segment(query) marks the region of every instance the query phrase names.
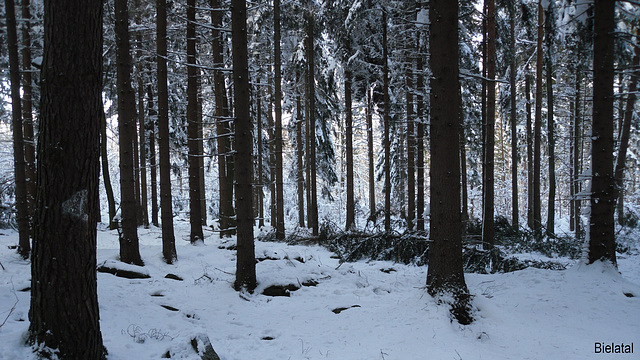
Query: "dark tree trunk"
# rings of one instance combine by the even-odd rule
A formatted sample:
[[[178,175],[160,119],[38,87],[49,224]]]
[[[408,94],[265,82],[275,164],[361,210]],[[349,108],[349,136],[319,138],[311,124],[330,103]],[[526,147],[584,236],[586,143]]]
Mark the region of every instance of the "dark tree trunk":
[[[268,111],[267,119],[268,123],[267,131],[269,139],[268,144],[269,151],[270,193],[270,223],[275,231],[277,221],[276,186],[276,175],[275,142],[275,130],[274,111],[273,107],[274,105],[273,86],[273,78],[271,68],[270,69],[268,79],[268,96],[269,102],[267,107]]]
[[[22,34],[22,87],[23,94],[22,99],[22,112],[23,134],[25,161],[25,173],[28,215],[31,220],[33,216],[35,204],[36,182],[35,143],[33,121],[33,92],[31,42],[31,24],[32,18],[30,8],[30,0],[21,0],[23,26],[21,30]]]
[[[298,218],[300,227],[305,227],[304,213],[304,163],[303,165],[304,148],[302,130],[303,123],[302,102],[299,90],[296,94],[296,102],[297,118],[295,126],[296,126],[296,155],[297,173],[296,177],[297,181],[298,207]]]
[[[413,49],[414,39],[412,35],[408,34],[408,41],[406,45],[406,63],[405,74],[406,96],[407,138],[407,197],[408,201],[407,210],[407,228],[413,231],[415,216],[415,147],[414,102],[413,93],[415,92],[413,79],[414,75],[413,60],[410,54]]]
[[[373,125],[372,118],[373,106],[371,96],[372,90],[371,88],[367,90],[367,106],[366,110],[367,132],[367,136],[368,168],[369,190],[369,202],[370,212],[369,219],[374,220],[375,222],[376,212],[375,189],[375,174],[374,165],[375,161],[374,157],[373,140]]]
[[[509,9],[510,17],[509,21],[510,29],[510,60],[511,60],[509,77],[510,89],[510,114],[511,136],[511,156],[512,162],[511,166],[512,188],[512,225],[515,229],[519,229],[518,173],[518,163],[519,159],[518,152],[517,119],[517,111],[516,106],[517,96],[516,79],[517,67],[516,50],[515,27],[515,18],[516,16],[514,3],[509,3]]]
[[[307,85],[308,107],[307,112],[309,117],[307,147],[308,151],[307,156],[307,162],[310,169],[308,179],[310,194],[310,208],[308,211],[308,224],[312,229],[313,236],[318,236],[319,230],[317,196],[316,156],[316,132],[315,109],[315,63],[314,40],[314,17],[312,9],[309,7],[307,29],[307,70],[308,78]]]
[[[256,205],[258,209],[257,215],[259,220],[258,223],[260,228],[265,227],[264,218],[264,200],[263,167],[263,140],[262,117],[262,107],[261,103],[262,93],[259,86],[257,86],[257,94],[256,98],[257,102],[257,132],[256,130],[258,152],[256,173],[254,177],[255,181],[255,187],[257,195],[257,203]]]
[[[483,174],[483,215],[482,238],[484,249],[491,249],[494,244],[494,236],[495,232],[494,223],[494,193],[495,189],[494,178],[495,126],[496,100],[496,88],[495,84],[496,66],[496,12],[494,0],[486,0],[487,12],[487,90],[486,121],[485,126]]]
[[[156,15],[157,27],[156,26],[157,35],[157,68],[158,90],[158,115],[157,119],[158,133],[160,177],[160,198],[162,229],[163,257],[165,261],[170,264],[174,263],[177,259],[173,221],[172,197],[171,192],[171,179],[169,133],[168,98],[167,75],[167,65],[166,61],[167,53],[167,34],[166,36],[167,25],[166,0],[156,0],[157,17]]]
[[[218,163],[220,203],[219,201],[220,237],[230,237],[236,233],[235,213],[233,202],[234,193],[233,186],[234,176],[233,157],[231,145],[232,132],[230,115],[225,83],[225,78],[222,70],[224,66],[223,47],[223,34],[219,31],[222,27],[223,16],[222,7],[220,0],[211,0],[210,4],[212,9],[211,14],[213,46],[212,45],[214,65],[214,89],[216,112],[216,126],[218,153],[217,159]]]
[[[572,199],[574,204],[573,205],[574,230],[576,235],[581,234],[581,223],[580,219],[581,209],[581,201],[578,196],[581,190],[580,182],[579,179],[580,177],[582,145],[581,106],[581,70],[579,65],[576,71],[575,116],[573,126],[573,164],[572,162],[573,175],[572,184],[574,197]]]
[[[127,0],[115,0],[115,23],[116,43],[117,69],[119,139],[120,163],[121,209],[122,222],[119,236],[120,244],[120,260],[126,263],[141,265],[143,264],[139,251],[136,215],[137,206],[135,186],[134,165],[134,145],[136,117],[135,96],[131,83],[131,72],[132,66],[128,26],[128,11]]]
[[[19,239],[18,252],[23,258],[28,259],[30,251],[30,226],[27,193],[25,155],[23,134],[22,111],[20,93],[20,71],[16,22],[15,5],[14,0],[5,0],[5,4],[7,27],[7,38],[8,44],[11,90],[12,116],[14,162],[15,190],[16,212],[16,219],[18,226]]]
[[[432,164],[430,173],[431,191],[430,253],[427,280],[427,287],[430,294],[436,296],[443,293],[450,294],[454,298],[451,310],[452,315],[463,325],[471,322],[469,301],[470,297],[464,278],[462,262],[462,225],[460,209],[460,180],[459,137],[462,109],[458,76],[458,3],[444,0],[430,0],[430,67],[432,71],[431,86],[431,118],[430,127]]]
[[[533,133],[533,192],[532,196],[533,208],[533,229],[536,237],[541,237],[542,233],[541,212],[541,138],[542,106],[542,79],[543,57],[543,50],[542,46],[544,34],[543,24],[544,22],[544,15],[541,0],[538,0],[538,18],[536,58],[536,86],[535,113]]]
[[[151,186],[151,209],[152,207],[151,220],[152,224],[157,227],[159,225],[158,216],[158,205],[157,200],[158,196],[157,183],[157,168],[156,157],[155,134],[157,116],[157,112],[154,107],[153,94],[152,86],[150,84],[147,88],[148,104],[148,115],[150,120],[147,125],[149,149],[150,184]]]
[[[384,192],[385,196],[384,215],[384,225],[386,233],[391,231],[391,184],[390,139],[390,108],[389,85],[388,49],[387,28],[387,18],[386,9],[382,9],[382,26],[383,66],[383,95],[384,107],[383,122],[384,130],[383,137],[384,159],[384,172],[385,176],[384,181]]]
[[[547,45],[546,64],[547,110],[548,171],[549,186],[548,191],[548,207],[546,231],[547,235],[553,237],[555,233],[555,202],[556,186],[555,163],[555,146],[554,113],[553,75],[553,63],[552,59],[553,43],[551,28],[554,20],[552,15],[551,10],[547,10],[545,25],[547,34],[546,41]]]
[[[282,135],[282,90],[281,59],[280,40],[281,36],[280,31],[280,0],[274,0],[274,62],[275,120],[274,136],[275,176],[276,204],[276,214],[275,233],[276,239],[284,240],[285,236],[283,182]]]
[[[103,178],[108,204],[109,219],[108,220],[110,230],[116,230],[118,227],[118,223],[116,219],[116,206],[109,170],[107,146],[106,116],[102,110],[100,129],[101,142],[100,144]]]
[[[353,146],[353,125],[352,102],[352,75],[350,65],[347,59],[345,66],[345,125],[346,159],[346,217],[345,228],[347,231],[355,227],[355,208],[354,185]],[[351,55],[350,42],[347,40],[347,52],[349,58]]]
[[[615,2],[611,1],[596,1],[594,11],[594,44],[593,67],[594,71],[593,88],[593,113],[591,159],[592,176],[591,187],[588,256],[588,264],[601,260],[609,262],[617,266],[615,247],[614,221],[616,186],[613,169],[613,102],[614,58]]]
[[[424,148],[424,139],[425,131],[424,126],[425,122],[424,115],[424,84],[423,61],[422,55],[417,57],[416,67],[417,71],[416,90],[416,113],[417,125],[416,129],[417,133],[416,142],[417,142],[416,173],[417,188],[416,203],[416,227],[419,232],[425,230],[424,220],[425,198],[424,177],[425,173]],[[421,50],[420,41],[418,38],[418,49]]]
[[[250,95],[249,90],[249,75],[247,53],[246,4],[245,0],[231,0],[232,40],[235,122],[236,126],[235,147],[236,151],[235,168],[237,174],[235,194],[236,199],[237,229],[237,260],[236,279],[234,285],[235,289],[239,291],[243,289],[252,291],[257,286],[255,268],[255,252],[253,236],[253,217],[252,212],[253,208],[252,187],[252,151],[253,145],[251,120],[249,110]]]
[[[200,161],[201,155],[199,145],[199,130],[200,124],[198,120],[198,80],[196,62],[196,0],[187,0],[187,24],[186,28],[187,46],[187,113],[188,157],[190,226],[190,242],[193,244],[202,243],[204,239],[202,225],[202,208],[201,204],[202,196],[200,184]]]
[[[62,2],[44,1],[44,54],[41,76],[41,111],[37,159],[37,199],[34,221],[34,244],[32,262],[31,297],[29,341],[38,349],[56,349],[55,358],[96,360],[107,358],[100,329],[96,274],[96,227],[99,216],[99,177],[100,131],[103,114],[102,99],[102,1],[79,0]],[[51,352],[41,350],[43,358],[55,355]]]
[[[619,147],[615,165],[614,172],[616,183],[616,189],[618,193],[616,197],[618,202],[618,221],[620,225],[624,225],[624,209],[623,204],[624,182],[624,174],[626,167],[626,159],[630,136],[632,118],[637,96],[636,94],[639,77],[637,73],[630,73],[629,86],[623,117],[619,141]],[[635,46],[634,57],[631,67],[637,69],[640,63],[640,47]]]
[[[145,228],[149,228],[148,209],[147,174],[147,152],[146,127],[144,101],[144,87],[142,61],[142,37],[140,32],[137,32],[136,39],[138,49],[137,52],[137,57],[139,64],[138,70],[139,72],[137,82],[138,106],[139,134],[139,155],[140,160],[139,164],[140,174],[140,222]],[[140,12],[139,7],[137,3],[138,13]]]
[[[531,105],[531,74],[525,74],[525,94],[526,104],[525,108],[526,116],[526,128],[527,150],[527,224],[530,229],[533,229],[533,177],[534,179],[533,170],[533,135],[532,128]]]

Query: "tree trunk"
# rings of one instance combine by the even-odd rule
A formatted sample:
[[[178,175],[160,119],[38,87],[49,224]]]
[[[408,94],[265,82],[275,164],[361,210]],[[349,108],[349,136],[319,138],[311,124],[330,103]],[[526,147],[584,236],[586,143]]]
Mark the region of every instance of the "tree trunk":
[[[198,104],[198,88],[196,60],[196,0],[187,0],[187,24],[186,28],[187,46],[187,110],[186,114],[187,120],[188,150],[189,195],[190,223],[190,242],[193,244],[202,243],[204,239],[202,225],[202,208],[201,204],[202,196],[200,184],[200,158],[202,155],[199,151],[198,143],[199,139]]]
[[[413,37],[408,34],[408,41],[406,45],[406,64],[405,73],[406,95],[406,104],[407,108],[406,112],[407,122],[407,178],[408,182],[407,187],[407,197],[408,201],[407,210],[407,229],[412,231],[414,226],[415,212],[415,140],[414,111],[414,101],[413,94],[415,90],[413,80],[414,73],[413,64],[413,60],[410,54],[413,49]]]
[[[517,97],[516,79],[517,67],[516,50],[515,27],[515,4],[510,2],[509,6],[510,20],[509,18],[510,29],[510,58],[511,60],[509,78],[510,86],[510,114],[511,136],[511,153],[512,165],[511,169],[512,185],[512,225],[514,229],[519,229],[518,172],[518,158],[517,113],[516,105]]]
[[[235,139],[236,158],[235,163],[235,169],[238,175],[235,183],[236,189],[235,195],[236,199],[237,228],[237,260],[236,279],[234,285],[235,289],[239,291],[243,289],[250,291],[256,288],[255,253],[253,236],[252,195],[252,153],[253,143],[251,130],[252,126],[249,111],[249,75],[247,53],[246,4],[245,0],[231,0],[232,37],[233,71],[236,134]]]
[[[543,0],[538,0],[538,17],[537,40],[537,46],[536,51],[537,55],[536,68],[536,84],[535,115],[533,133],[533,192],[532,196],[533,208],[533,229],[536,237],[538,238],[542,235],[541,212],[541,192],[540,188],[541,174],[541,142],[542,100],[542,79],[543,57],[543,50],[542,46],[544,34],[543,24],[544,20],[544,14],[541,2]]]
[[[152,209],[151,222],[155,227],[159,226],[158,215],[158,205],[157,200],[158,196],[157,191],[157,170],[156,157],[155,136],[155,132],[157,116],[157,112],[154,107],[153,94],[153,90],[151,85],[147,85],[148,105],[148,116],[150,120],[145,131],[148,131],[150,177],[151,189],[151,207]]]
[[[15,186],[16,218],[19,236],[18,253],[25,259],[29,258],[30,248],[30,226],[27,193],[27,186],[24,143],[23,134],[22,111],[20,93],[20,71],[17,32],[16,23],[15,4],[13,0],[5,0],[5,4],[7,27],[7,39],[8,43],[11,92],[14,165]]]
[[[44,54],[41,76],[41,110],[37,159],[37,200],[34,221],[34,246],[31,267],[31,298],[29,340],[40,356],[49,358],[98,360],[107,358],[100,329],[96,274],[96,228],[99,215],[99,156],[101,122],[103,117],[102,96],[102,1],[81,0],[61,2],[45,1],[44,40]]]
[[[345,65],[345,131],[346,153],[346,216],[345,229],[348,231],[355,227],[355,207],[354,184],[353,144],[353,125],[352,102],[352,74],[348,59]],[[351,56],[351,49],[350,41],[347,41],[347,59]]]
[[[487,0],[487,94],[486,116],[484,146],[483,179],[483,213],[482,240],[484,249],[491,249],[494,244],[494,193],[495,189],[494,176],[495,119],[496,107],[496,88],[495,84],[496,66],[496,17],[495,0]]]
[[[31,221],[33,217],[35,204],[36,182],[35,144],[33,122],[33,92],[31,42],[31,24],[32,18],[30,8],[30,0],[22,0],[21,4],[23,24],[22,29],[22,67],[23,71],[22,76],[22,90],[23,94],[22,99],[22,112],[23,134],[25,161],[25,173],[28,215]]]
[[[383,136],[384,158],[384,172],[385,176],[384,181],[384,188],[385,200],[384,211],[385,215],[384,222],[384,227],[386,232],[391,232],[391,183],[390,140],[390,108],[389,85],[388,49],[387,32],[387,18],[386,9],[382,9],[382,30],[383,62],[383,94],[384,108],[383,121],[384,131]]]
[[[462,116],[462,107],[459,87],[458,54],[458,3],[444,0],[430,0],[430,67],[432,71],[431,88],[431,98],[430,147],[432,163],[430,174],[431,191],[430,253],[427,280],[427,287],[430,294],[436,296],[445,293],[454,297],[450,313],[462,324],[468,324],[472,321],[469,302],[470,297],[464,278],[462,263],[462,226],[460,208],[460,180],[459,135]]]
[[[298,218],[300,227],[305,227],[304,213],[304,166],[303,162],[304,148],[302,131],[303,119],[301,95],[299,91],[296,94],[296,102],[297,118],[295,126],[296,126],[296,152],[297,176],[296,174],[297,182],[298,208]],[[298,75],[297,73],[297,82],[299,82]]]
[[[261,92],[259,84],[257,87],[257,120],[256,118],[257,126],[257,145],[258,149],[257,168],[256,173],[254,177],[255,181],[255,187],[257,194],[257,205],[258,210],[257,215],[259,220],[258,225],[261,228],[265,226],[264,219],[264,200],[263,167],[263,141],[262,118],[262,104],[261,106],[262,90]],[[258,79],[258,84],[260,81],[260,76]]]
[[[142,61],[142,37],[140,32],[137,32],[136,36],[136,40],[138,48],[137,53],[137,58],[139,63],[137,84],[138,102],[139,137],[139,155],[140,160],[139,164],[140,174],[140,210],[139,214],[141,218],[139,222],[146,228],[149,228],[148,209],[147,176],[147,154],[146,149],[147,145],[146,134],[145,113],[144,102],[144,87]],[[138,14],[140,11],[139,3],[137,4]]]
[[[136,119],[135,96],[131,83],[131,73],[132,65],[130,49],[128,23],[128,11],[127,0],[115,0],[115,22],[116,44],[118,103],[119,138],[120,164],[121,210],[122,223],[119,236],[120,244],[120,260],[126,263],[141,265],[143,264],[139,251],[139,244],[137,230],[136,211],[137,207],[135,186],[133,145]]]
[[[547,13],[545,24],[547,36],[546,39],[547,46],[546,65],[547,104],[548,158],[548,176],[549,180],[548,201],[547,226],[546,232],[548,236],[553,237],[555,233],[555,201],[556,187],[555,164],[555,152],[554,107],[553,80],[553,68],[552,53],[553,49],[552,26],[553,16],[552,12],[550,4]]]
[[[368,157],[369,201],[370,212],[369,219],[375,221],[376,213],[375,188],[375,174],[374,165],[375,161],[374,157],[373,140],[373,131],[372,116],[373,108],[371,96],[372,88],[370,87],[367,91],[367,106],[366,111],[367,133],[367,149]]]
[[[425,169],[424,152],[424,139],[425,131],[424,126],[425,122],[424,117],[424,84],[423,61],[422,55],[417,57],[416,67],[417,71],[416,90],[416,112],[417,128],[416,126],[417,135],[416,139],[417,145],[417,151],[416,178],[417,182],[416,211],[416,227],[418,231],[425,231],[424,219],[425,199],[424,182]],[[419,38],[418,40],[418,52],[422,54]]]
[[[117,213],[114,195],[110,177],[108,160],[107,145],[106,116],[102,110],[100,129],[101,142],[100,144],[103,178],[108,204],[109,219],[108,221],[110,230],[116,230],[118,227],[118,222],[116,218]]]
[[[173,221],[172,197],[171,192],[171,180],[169,132],[168,99],[167,76],[167,34],[166,36],[167,25],[166,0],[156,0],[156,4],[157,14],[156,18],[157,24],[156,28],[157,58],[158,102],[158,115],[157,119],[158,133],[160,177],[160,198],[162,229],[163,257],[168,264],[174,263],[177,259]]]
[[[531,105],[531,74],[525,74],[525,90],[526,104],[525,108],[526,116],[526,127],[527,149],[527,224],[530,229],[534,229],[533,222],[533,177],[534,179],[533,170],[533,139],[532,128]]]
[[[574,203],[574,230],[577,237],[581,232],[581,221],[580,217],[581,211],[581,200],[577,197],[581,190],[579,178],[580,178],[582,143],[581,110],[581,74],[581,69],[579,65],[576,71],[575,114],[573,126],[573,131],[574,135],[573,140],[573,161],[572,165],[574,178],[573,176],[572,182],[574,197],[572,198]]]
[[[623,118],[620,134],[619,147],[614,170],[614,174],[616,182],[616,186],[618,202],[618,221],[620,225],[624,225],[624,209],[622,205],[624,189],[624,174],[626,167],[625,163],[626,159],[630,136],[631,124],[633,116],[634,108],[637,96],[636,94],[639,77],[636,73],[630,73],[629,86]],[[640,61],[640,49],[637,45],[634,50],[634,55],[631,67],[638,68]]]
[[[220,201],[219,202],[219,215],[220,237],[229,237],[236,234],[235,214],[233,202],[234,193],[233,186],[234,173],[233,170],[233,156],[231,146],[232,131],[228,100],[226,91],[225,78],[223,73],[224,63],[222,34],[219,29],[223,28],[223,14],[221,0],[210,0],[211,9],[212,35],[213,43],[212,47],[214,66],[214,88],[216,115],[216,128],[218,152],[217,160],[218,164]]]
[[[274,0],[274,86],[275,96],[274,100],[275,104],[275,142],[274,146],[275,166],[276,213],[275,234],[277,240],[284,240],[285,236],[283,182],[282,136],[282,90],[281,59],[280,40],[281,36],[280,31],[280,0]]]
[[[307,70],[308,78],[307,85],[308,107],[307,112],[309,117],[307,147],[309,150],[307,157],[308,166],[310,169],[308,179],[310,194],[310,208],[308,211],[308,224],[312,229],[313,236],[318,236],[319,230],[317,195],[316,157],[316,132],[315,109],[315,63],[314,40],[314,16],[311,7],[311,2],[308,1],[309,8],[308,11],[307,36]]]
[[[594,44],[593,67],[594,71],[593,88],[593,122],[592,127],[591,166],[592,170],[589,231],[588,258],[589,264],[602,260],[617,266],[615,248],[614,220],[616,185],[613,169],[613,87],[614,71],[613,67],[615,18],[615,2],[609,1],[597,1],[594,7]]]

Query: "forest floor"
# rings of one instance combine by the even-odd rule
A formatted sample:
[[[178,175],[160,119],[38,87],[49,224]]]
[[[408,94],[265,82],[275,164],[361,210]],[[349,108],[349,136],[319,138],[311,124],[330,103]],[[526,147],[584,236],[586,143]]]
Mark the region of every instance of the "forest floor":
[[[451,321],[448,309],[429,296],[425,290],[426,267],[381,261],[360,261],[342,264],[324,247],[256,242],[258,289],[252,294],[240,294],[232,289],[235,267],[234,240],[220,240],[215,233],[208,231],[204,246],[191,246],[188,242],[188,222],[176,222],[177,262],[169,266],[161,260],[161,229],[139,229],[141,252],[149,279],[126,279],[107,273],[97,273],[102,335],[111,360],[159,359],[169,352],[173,358],[198,359],[189,344],[194,335],[205,334],[222,360],[275,359],[437,359],[543,359],[547,360],[586,359],[640,359],[640,255],[619,254],[619,272],[602,264],[589,265],[567,259],[553,259],[570,264],[564,271],[528,268],[517,272],[495,274],[466,274],[466,280],[473,297],[475,322],[465,327]],[[35,359],[33,352],[23,344],[28,325],[30,265],[8,247],[17,243],[17,234],[11,230],[0,230],[0,303],[0,359]],[[118,264],[118,239],[115,231],[98,230],[98,262],[128,268]],[[595,343],[635,344],[634,354],[595,354]],[[301,286],[288,297],[265,296],[261,293],[271,285],[290,285]],[[518,254],[522,258],[538,258],[537,254]],[[183,281],[166,278],[167,273],[177,275]]]

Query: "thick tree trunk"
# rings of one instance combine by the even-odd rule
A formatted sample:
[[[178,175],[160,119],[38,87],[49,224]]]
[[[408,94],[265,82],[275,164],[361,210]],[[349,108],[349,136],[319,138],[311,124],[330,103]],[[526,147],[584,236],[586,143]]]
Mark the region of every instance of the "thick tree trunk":
[[[353,144],[353,125],[352,102],[352,75],[348,59],[345,68],[345,128],[346,162],[346,217],[345,228],[347,231],[355,227],[355,207],[354,184]],[[347,53],[351,57],[350,42],[347,42]]]
[[[173,221],[173,214],[171,188],[171,181],[169,129],[168,104],[167,67],[167,34],[166,36],[167,25],[166,0],[156,0],[157,15],[156,16],[157,24],[156,28],[157,58],[158,100],[158,115],[157,119],[158,133],[160,177],[160,198],[162,231],[163,257],[166,263],[173,264],[177,259]]]
[[[384,159],[384,192],[385,196],[384,215],[384,227],[386,232],[391,232],[391,184],[390,137],[390,108],[389,85],[388,49],[387,28],[387,18],[386,9],[382,9],[382,30],[383,62],[383,99],[384,103],[383,124],[384,130],[383,137]]]
[[[613,165],[613,89],[614,72],[613,68],[614,58],[615,2],[611,1],[596,1],[594,11],[594,44],[593,67],[594,71],[593,88],[593,114],[591,154],[591,167],[592,171],[590,209],[588,256],[588,264],[601,260],[609,262],[617,267],[615,248],[614,220],[616,187]]]
[[[121,209],[122,220],[119,237],[120,243],[120,260],[126,263],[141,265],[143,264],[139,251],[136,214],[137,206],[135,186],[134,165],[134,144],[136,116],[135,97],[131,83],[131,73],[132,65],[130,49],[128,23],[128,11],[127,0],[115,0],[115,23],[116,43],[117,69],[119,139],[120,163]]]
[[[464,278],[462,263],[462,226],[460,208],[460,180],[459,135],[462,116],[462,107],[459,87],[458,54],[458,3],[444,0],[430,0],[430,67],[432,71],[431,88],[431,118],[430,127],[432,164],[430,173],[431,191],[430,253],[427,280],[427,287],[430,294],[434,296],[446,293],[454,298],[451,310],[452,315],[462,324],[467,324],[472,321],[469,301],[470,297]]]
[[[551,237],[555,236],[555,202],[556,186],[555,163],[555,146],[554,113],[553,75],[553,69],[552,52],[553,42],[551,29],[553,17],[550,9],[546,13],[546,19],[545,24],[547,35],[546,40],[547,46],[546,63],[547,109],[547,130],[548,152],[548,177],[549,181],[548,198],[547,226],[546,231],[547,235]]]
[[[7,27],[7,37],[8,45],[11,89],[12,119],[15,187],[16,215],[19,236],[18,253],[25,259],[29,258],[30,248],[30,226],[27,193],[25,155],[23,134],[22,111],[20,93],[20,71],[16,22],[15,5],[14,0],[5,0],[5,4]]]
[[[32,66],[31,39],[31,24],[32,18],[30,8],[30,0],[21,0],[23,26],[22,27],[22,73],[22,112],[23,134],[25,161],[25,173],[28,215],[31,220],[33,217],[35,204],[36,182],[35,143],[33,121],[33,85],[32,74],[33,70]]]
[[[246,4],[245,0],[231,0],[233,74],[236,134],[235,139],[235,147],[236,151],[235,168],[237,175],[235,183],[235,190],[237,222],[237,260],[236,277],[234,286],[237,291],[243,290],[252,291],[257,286],[255,268],[255,252],[253,236],[253,217],[252,212],[253,208],[252,187],[252,151],[253,145],[251,120],[249,110],[250,95],[249,90],[249,75],[247,53]]]
[[[533,133],[533,192],[532,196],[533,208],[533,229],[536,237],[542,237],[541,209],[541,138],[542,106],[542,79],[543,57],[543,50],[542,46],[544,34],[543,24],[544,22],[544,14],[541,2],[543,0],[538,0],[538,18],[536,59],[536,86],[535,113]]]
[[[202,225],[202,208],[201,204],[202,196],[200,184],[200,158],[202,155],[199,150],[199,128],[200,124],[198,120],[198,85],[196,61],[196,0],[187,0],[187,24],[186,28],[187,46],[187,109],[186,113],[187,123],[188,147],[188,158],[190,226],[190,242],[193,244],[202,243],[204,239]]]
[[[494,236],[495,232],[494,223],[494,193],[495,189],[494,178],[495,118],[496,108],[496,88],[495,84],[496,66],[496,17],[495,0],[487,0],[487,94],[486,116],[484,146],[483,179],[483,207],[482,240],[484,249],[491,249],[494,244]]]
[[[99,156],[101,122],[103,117],[102,96],[102,1],[78,0],[62,2],[45,1],[44,50],[41,77],[41,109],[37,161],[37,199],[34,232],[34,246],[31,267],[31,297],[29,341],[45,357],[94,360],[107,358],[100,329],[96,274],[96,227],[99,215]],[[43,349],[56,349],[54,353]]]
[[[275,225],[276,235],[276,239],[284,240],[285,236],[283,182],[282,126],[282,90],[281,59],[280,40],[281,36],[280,31],[280,0],[274,0],[274,86],[275,96],[274,100],[275,104],[275,126],[274,130],[275,134],[274,154],[275,158],[275,179],[276,201],[276,221]]]
[[[236,234],[235,212],[233,203],[234,191],[233,186],[234,176],[233,157],[231,145],[232,131],[229,107],[223,71],[224,65],[222,34],[219,29],[223,28],[223,12],[220,0],[210,0],[211,9],[212,35],[213,43],[212,47],[214,64],[214,89],[216,113],[216,128],[218,152],[218,174],[220,199],[219,204],[220,237],[229,237]]]

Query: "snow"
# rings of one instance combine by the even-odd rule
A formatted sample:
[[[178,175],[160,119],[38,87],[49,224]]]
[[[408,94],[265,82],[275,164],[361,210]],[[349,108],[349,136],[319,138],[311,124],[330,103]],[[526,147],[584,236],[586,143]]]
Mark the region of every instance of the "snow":
[[[640,342],[640,256],[625,254],[619,257],[619,272],[605,264],[586,265],[580,262],[571,263],[567,271],[530,269],[504,274],[466,274],[467,283],[472,294],[475,320],[471,325],[463,326],[451,321],[448,309],[429,296],[425,290],[426,268],[379,261],[363,261],[341,264],[323,247],[256,242],[258,288],[254,294],[240,294],[232,289],[235,269],[235,251],[226,249],[235,244],[235,240],[221,240],[214,232],[207,232],[204,246],[190,246],[188,240],[189,223],[175,222],[178,260],[174,265],[166,265],[161,258],[161,232],[159,228],[140,229],[141,253],[150,279],[126,279],[102,272],[97,274],[102,336],[111,360],[132,359],[157,359],[170,350],[175,358],[195,359],[195,353],[187,346],[192,337],[205,333],[222,359],[475,359],[637,359]],[[7,318],[0,330],[0,359],[35,359],[30,349],[23,345],[28,326],[29,292],[30,265],[7,247],[17,242],[17,233],[2,229],[0,236],[0,261],[5,269],[0,269],[0,324]],[[118,233],[100,229],[98,233],[98,262],[118,266]],[[635,344],[635,355],[594,354],[595,342]],[[303,286],[288,297],[270,297],[260,294],[263,289],[274,284],[299,286],[308,280],[318,281],[317,286]],[[184,281],[164,278],[169,273],[180,276]],[[160,305],[167,305],[179,310],[171,312]],[[338,314],[331,311],[337,308],[346,308]]]

